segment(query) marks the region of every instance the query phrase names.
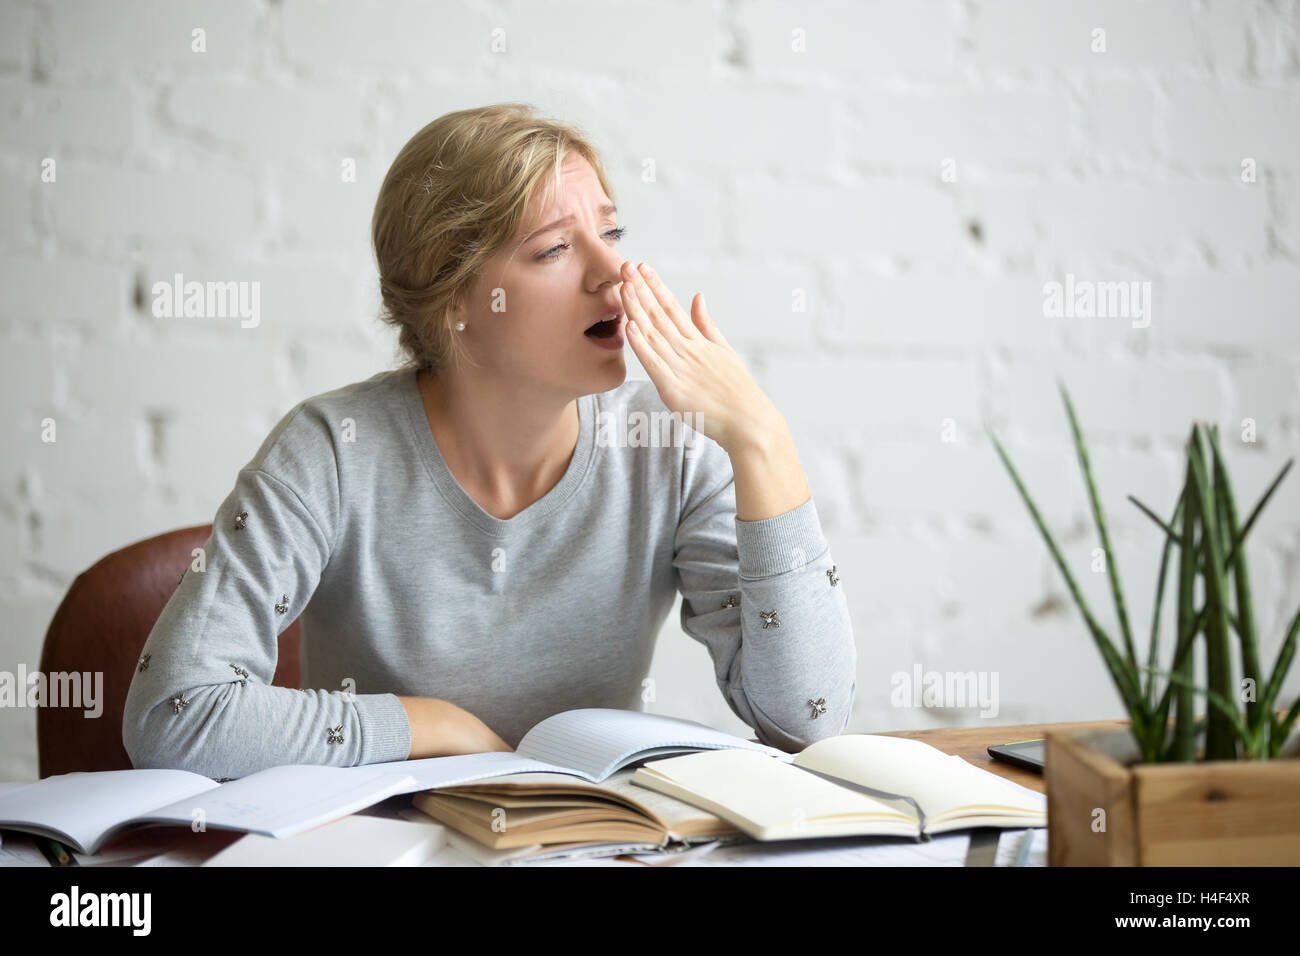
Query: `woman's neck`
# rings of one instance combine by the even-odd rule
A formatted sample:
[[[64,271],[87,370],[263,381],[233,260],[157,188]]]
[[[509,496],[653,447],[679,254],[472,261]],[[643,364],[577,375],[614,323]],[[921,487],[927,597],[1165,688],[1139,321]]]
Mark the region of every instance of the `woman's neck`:
[[[446,465],[462,488],[488,513],[505,521],[545,495],[564,477],[577,445],[580,423],[577,400],[542,396],[486,380],[481,374],[473,380],[421,371],[417,378],[429,426]]]

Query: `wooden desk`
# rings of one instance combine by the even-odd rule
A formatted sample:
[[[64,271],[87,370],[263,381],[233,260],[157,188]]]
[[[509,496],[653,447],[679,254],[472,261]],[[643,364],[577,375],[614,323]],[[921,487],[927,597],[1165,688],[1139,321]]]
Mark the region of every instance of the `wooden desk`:
[[[1022,725],[998,725],[885,732],[879,734],[920,740],[950,754],[959,756],[976,766],[1041,793],[1045,793],[1045,782],[1042,775],[992,758],[987,754],[987,746],[1031,739],[1045,738],[1047,729],[1054,731],[1110,731],[1127,727],[1128,720],[1107,720],[1101,721],[1047,723]]]

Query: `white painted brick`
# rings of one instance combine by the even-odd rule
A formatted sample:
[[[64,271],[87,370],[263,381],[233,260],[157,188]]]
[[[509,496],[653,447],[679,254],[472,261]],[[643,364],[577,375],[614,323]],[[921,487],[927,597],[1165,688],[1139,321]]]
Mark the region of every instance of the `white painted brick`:
[[[218,507],[234,486],[238,472],[250,461],[271,430],[260,417],[224,411],[199,413],[191,410],[168,415],[163,424],[157,468],[163,484],[176,493],[179,501],[208,503],[189,512],[186,521],[193,524],[210,522]]]
[[[1033,186],[1025,183],[1002,182],[992,183],[963,183],[956,195],[957,214],[953,222],[942,225],[943,231],[960,230],[969,233],[972,226],[977,226],[980,234],[979,241],[968,235],[945,236],[943,246],[935,252],[933,258],[942,261],[961,248],[974,246],[997,256],[1004,262],[1013,258],[1027,258],[1041,253],[1044,248],[1051,248],[1051,243],[1040,222],[1037,208],[1038,198]]]
[[[1267,248],[1268,201],[1263,191],[1232,181],[1224,183],[1191,182],[1150,184],[1122,183],[1057,184],[1027,188],[1019,210],[1006,201],[1008,188],[973,187],[976,209],[991,220],[987,233],[988,246],[1003,254],[1027,255],[1042,246],[1058,252],[1076,272],[1093,259],[1123,254],[1157,258],[1202,244],[1228,260],[1264,255]],[[1021,215],[1027,215],[1038,231],[1017,224]],[[1000,227],[1011,215],[1010,230]]]
[[[357,182],[343,182],[336,171],[325,177],[281,171],[276,173],[275,184],[279,199],[279,234],[291,250],[309,250],[313,256],[335,255],[355,264],[365,263],[374,266],[370,224],[378,191],[378,184],[359,178]]]
[[[653,87],[637,85],[623,93],[621,107],[603,119],[609,141],[623,144],[637,157],[653,157],[663,176],[673,167],[686,164],[714,165],[727,173],[757,165],[795,169],[824,165],[829,157],[839,155],[840,119],[833,102],[820,90],[789,92],[776,87],[757,98],[749,91],[722,86],[715,88],[675,78]],[[681,110],[680,103],[690,101],[693,105],[691,110]]]
[[[559,71],[544,71],[528,77],[529,96],[504,96],[498,84],[486,77],[464,76],[452,88],[444,79],[413,76],[394,77],[387,73],[374,85],[377,130],[372,139],[372,154],[378,158],[376,186],[399,151],[418,131],[445,113],[495,102],[519,100],[535,105],[539,115],[560,119],[581,129],[601,153],[608,175],[616,180],[612,188],[633,186],[640,179],[642,151],[638,137],[631,139],[615,132],[618,116],[629,111],[633,91],[615,80]]]
[[[526,73],[550,70],[561,64],[574,73],[614,74],[639,83],[651,78],[708,74],[715,60],[720,59],[726,37],[714,6],[681,0],[636,0],[603,9],[600,16],[592,16],[589,6],[577,0],[563,0],[545,4],[510,3],[499,18],[491,17],[491,28],[504,27],[508,52],[494,55],[508,60],[511,68]],[[489,50],[487,34],[474,32],[462,41],[474,52]]]
[[[1230,4],[1235,7],[1235,22],[1222,13],[1217,21],[1222,24],[1226,20],[1232,24],[1230,29],[1239,29],[1244,18],[1249,36],[1246,46],[1254,54],[1248,57],[1249,72],[1267,78],[1295,78],[1296,51],[1300,44],[1300,26],[1293,3],[1267,4],[1257,2],[1247,5],[1231,4],[1231,0],[1216,0],[1220,4]]]
[[[264,9],[256,0],[183,0],[136,0],[126,16],[120,7],[91,0],[71,0],[50,7],[51,34],[49,43],[54,75],[58,78],[113,75],[155,78],[163,71],[232,72],[248,70],[254,65],[260,40],[255,29]],[[206,53],[192,51],[192,31],[198,27],[206,31]]]
[[[952,5],[934,0],[892,0],[864,4],[843,1],[811,5],[791,3],[745,4],[736,9],[738,28],[745,41],[745,64],[762,74],[827,75],[851,84],[864,75],[892,77],[902,74],[927,76],[951,74],[957,48]],[[802,31],[804,52],[795,52],[795,30]]]
[[[1150,82],[1108,75],[1097,78],[1086,96],[1082,98],[1084,153],[1091,158],[1100,158],[1106,161],[1125,160],[1135,164],[1149,164],[1163,148],[1160,123],[1162,105],[1158,105],[1156,94]]]
[[[944,418],[953,418],[959,426],[973,424],[978,418],[978,384],[973,362],[963,360],[851,359],[841,355],[830,358],[783,358],[765,371],[759,384],[793,427],[832,433],[882,426],[916,436],[938,435]]]
[[[914,166],[939,181],[942,162],[949,157],[954,161],[957,181],[963,180],[966,166],[991,167],[998,169],[1062,164],[1080,152],[1071,139],[1071,106],[1065,89],[1043,92],[945,91],[932,94],[868,90],[852,97],[851,156],[856,161]]]
[[[811,258],[829,254],[890,257],[901,256],[947,261],[958,244],[960,219],[951,193],[938,186],[926,187],[901,183],[875,183],[837,188],[816,183],[783,183],[746,183],[742,195],[762,198],[738,203],[735,212],[737,246],[747,255],[798,255]]]
[[[1223,83],[1204,80],[1172,83],[1163,112],[1167,147],[1171,156],[1180,163],[1213,163],[1230,167],[1239,174],[1242,158],[1253,157],[1261,170],[1279,166],[1296,166],[1300,161],[1300,90],[1292,88],[1270,89],[1224,88]]]
[[[1300,176],[1288,171],[1271,177],[1270,187],[1275,195],[1274,202],[1276,209],[1272,230],[1277,237],[1278,244],[1294,258],[1295,254],[1300,251]]]
[[[806,268],[783,266],[760,268],[732,261],[705,270],[691,263],[668,268],[652,263],[686,313],[690,315],[692,300],[697,293],[704,293],[706,310],[731,344],[795,350],[812,345],[817,314],[826,307],[820,298],[816,274]],[[802,290],[806,311],[795,311],[796,290]]]
[[[145,346],[122,343],[89,343],[78,349],[67,362],[68,390],[74,401],[91,405],[112,395],[115,407],[141,414],[146,410],[177,411],[234,416],[268,408],[287,410],[298,400],[280,394],[277,384],[275,356],[256,346],[256,329],[231,331],[218,342],[196,343],[167,343]]]
[[[657,181],[648,183],[632,177],[619,178],[614,169],[606,172],[614,177],[615,201],[619,208],[618,222],[629,229],[619,246],[624,258],[654,262],[653,256],[690,257],[696,262],[728,244],[730,210],[722,189],[711,184],[685,179],[672,169],[659,169]],[[690,209],[689,225],[683,229],[682,209]]]
[[[378,280],[363,268],[340,269],[337,263],[325,260],[294,260],[278,258],[250,261],[244,258],[217,254],[200,256],[181,253],[161,253],[146,257],[139,269],[146,293],[144,321],[182,331],[217,330],[223,335],[239,331],[287,344],[309,331],[319,335],[335,335],[362,328],[375,313],[369,297],[370,285]],[[227,320],[155,318],[152,314],[155,282],[174,288],[177,273],[187,282],[247,283],[250,298],[255,281],[258,299],[258,326],[242,330],[242,320],[233,317]]]
[[[1101,353],[1146,355],[1158,337],[1162,324],[1170,321],[1163,281],[1152,270],[1106,264],[1045,273],[1039,286],[1039,319],[1057,332],[1059,346],[1067,353]],[[1086,283],[1092,304],[1079,296]]]
[[[24,708],[13,715],[12,724],[6,722],[5,747],[0,752],[0,781],[11,782],[35,782],[39,776],[39,764],[36,739],[36,710]]]
[[[121,150],[131,146],[135,132],[130,91],[122,87],[76,89],[37,87],[11,79],[0,86],[0,143],[44,151],[45,155],[60,156],[64,147],[89,147],[99,151]]]
[[[1018,627],[1019,639],[992,658],[999,674],[1000,714],[988,722],[999,723],[1036,718],[1041,713],[1047,721],[1070,721],[1126,718],[1125,713],[1103,660],[1077,612],[1070,609],[1072,613],[1022,621]],[[967,641],[974,650],[988,647],[1000,637],[998,631],[990,630],[981,634],[973,633]],[[1028,710],[1028,714],[1017,717],[1017,705]]]
[[[1201,30],[1202,42],[1216,71],[1222,74],[1242,73],[1249,68],[1251,47],[1248,20],[1267,19],[1269,33],[1276,33],[1283,21],[1272,15],[1272,10],[1261,3],[1244,4],[1239,0],[1208,0],[1204,7]]]
[[[53,411],[56,398],[55,369],[55,357],[48,345],[41,342],[17,341],[10,340],[0,350],[0,408],[4,409],[6,419],[23,421],[38,434],[40,419]]]
[[[258,226],[256,191],[247,177],[221,170],[186,167],[181,169],[149,172],[98,163],[64,160],[58,164],[58,182],[43,186],[55,229],[63,237],[89,241],[118,243],[137,238],[149,246],[166,249],[176,238],[197,240],[216,249],[250,243]]]
[[[1035,531],[1027,531],[1014,537],[996,538],[984,535],[961,537],[943,542],[941,565],[942,572],[940,589],[946,617],[967,625],[983,623],[993,626],[1008,625],[1028,617],[1049,593],[1049,575],[1058,573],[1050,566],[1050,555]],[[1011,530],[1010,522],[1003,527]]]
[[[1058,322],[1043,317],[1042,282],[1035,279],[1011,279],[998,277],[930,276],[911,275],[883,277],[838,270],[834,274],[833,309],[828,317],[825,345],[836,348],[846,345],[921,346],[954,349],[994,345],[1042,350],[1058,346]]]
[[[936,569],[942,555],[942,543],[932,536],[892,531],[880,531],[867,534],[839,532],[832,543],[838,572],[845,584],[856,632],[860,632],[867,621],[882,622],[895,621],[905,614],[938,612],[941,594]]]
[[[108,413],[66,412],[52,416],[56,424],[56,442],[41,443],[39,433],[33,432],[29,440],[34,446],[28,458],[42,494],[64,501],[91,501],[110,506],[124,497],[139,495],[146,481],[148,446],[144,423],[126,412],[114,410]]]
[[[1245,352],[1300,348],[1300,325],[1296,313],[1296,303],[1300,296],[1300,269],[1288,263],[1272,262],[1241,274],[1199,273],[1167,277],[1164,283],[1164,317],[1151,323],[1162,344],[1186,348],[1211,346]]]
[[[65,253],[56,259],[34,259],[11,257],[0,263],[0,316],[19,320],[34,327],[45,329],[70,320],[88,320],[101,324],[120,316],[128,304],[127,281],[130,272],[127,266],[78,260]]]
[[[1135,647],[1144,661],[1149,637],[1151,607],[1159,564],[1161,543],[1157,534],[1143,532],[1141,539],[1133,538],[1111,529],[1111,538]],[[1127,653],[1106,570],[1106,559],[1090,517],[1086,528],[1080,536],[1067,540],[1057,540],[1071,574],[1094,618],[1121,654]],[[1093,641],[1066,581],[1052,561],[1052,593],[1060,600],[1064,617],[1077,625],[1080,637],[1093,647]],[[1167,603],[1176,601],[1176,563],[1167,574]],[[1096,666],[1105,670],[1100,652],[1095,650]],[[1045,545],[1040,544],[1043,553],[1047,553]]]
[[[1086,491],[1072,456],[1072,449],[1048,439],[1024,437],[1019,428],[1007,427],[993,430],[1048,528],[1053,534],[1063,535],[1076,528],[1087,512]],[[1037,538],[1040,533],[1010,473],[990,440],[985,450],[972,452],[963,478],[980,489],[981,499],[988,501],[983,513],[992,516],[990,524],[1002,534]]]
[[[506,95],[492,78],[473,75],[459,76],[454,87],[441,77],[395,76],[385,70],[375,87],[378,132],[374,136],[374,155],[379,158],[379,179],[403,145],[421,129],[446,113],[497,102],[522,102],[534,104],[540,116],[556,118],[580,127],[603,154],[612,174],[621,163],[640,177],[640,148],[624,157],[620,151],[631,146],[620,136],[612,134],[617,115],[628,110],[630,91],[622,84],[606,77],[596,81],[590,76],[549,69],[528,76],[528,95]]]
[[[1092,706],[1115,718],[1123,715],[1110,710],[1109,698],[1113,696],[1105,667],[1082,626],[1056,616],[1019,625],[1026,638],[1000,647],[1001,627],[963,616],[919,628],[913,649],[881,649],[869,667],[860,669],[860,707],[880,715],[865,725],[879,730],[1009,723],[1035,719],[1034,715],[1051,710],[1053,720],[1098,719],[1076,707],[1072,714],[1051,702],[1087,693]],[[978,707],[961,708],[894,706],[890,695],[895,672],[910,682],[915,664],[927,671],[966,673],[973,671],[997,674],[998,714],[983,718]]]
[[[35,550],[32,558],[53,573],[71,582],[74,577],[108,554],[132,543],[149,538],[174,528],[169,522],[168,510],[147,493],[143,492],[114,502],[112,507],[105,507],[103,503],[86,504],[79,501],[47,499],[41,502],[42,536],[43,546]]]
[[[1071,396],[1084,437],[1088,442],[1112,439],[1117,436],[1149,436],[1169,441],[1185,440],[1194,419],[1224,421],[1229,405],[1228,375],[1213,365],[1147,361],[1142,362],[1061,357],[1039,365],[1018,362],[995,381],[993,400],[996,418],[1039,435],[1049,435],[1069,445],[1071,441],[1068,419],[1055,380],[1060,379]]]
[[[289,87],[216,78],[197,78],[177,83],[166,100],[166,116],[182,134],[202,140],[213,140],[253,158],[274,156],[278,164],[303,155],[318,156],[337,168],[340,157],[367,150],[368,133],[363,115],[373,94],[356,81],[344,82],[333,79]]]
[[[706,648],[699,642],[682,631],[679,625],[681,600],[679,595],[666,618],[664,626],[655,647],[654,655],[647,676],[654,681],[654,700],[646,702],[645,711],[696,720],[746,738],[753,732],[742,723],[730,709],[718,689],[715,677],[715,668]]]
[[[390,367],[388,337],[376,334],[359,345],[352,340],[325,345],[310,340],[294,348],[296,361],[295,381],[304,397],[317,394],[368,378],[386,367]]]
[[[0,69],[14,72],[27,71],[33,50],[36,13],[35,7],[10,3],[6,5],[4,13],[4,29],[0,31]]]
[[[35,238],[34,223],[34,202],[35,196],[33,182],[40,172],[25,168],[19,173],[6,164],[0,177],[0,221],[3,225],[0,235],[0,241],[6,251],[14,252],[30,250],[34,245]]]
[[[10,490],[9,483],[6,479],[0,499],[4,505],[0,510],[0,588],[5,593],[14,593],[17,588],[17,581],[23,565],[23,556],[20,552],[23,548],[25,532],[21,524],[21,517],[17,510],[10,510],[8,501]],[[0,450],[4,449],[10,426],[0,426]],[[6,455],[6,473],[14,460]]]
[[[1119,70],[1143,70],[1204,67],[1206,58],[1196,24],[1182,0],[1065,0],[1051,4],[1027,4],[1011,0],[995,0],[981,4],[971,17],[975,63],[983,69],[1011,72],[1029,70],[1097,73]],[[1092,53],[1093,29],[1105,29],[1106,52]]]
[[[496,17],[462,5],[437,6],[413,0],[354,2],[350,0],[285,0],[281,14],[284,51],[290,63],[306,68],[311,74],[335,75],[342,72],[375,71],[426,74],[463,75],[488,64],[492,28],[503,25]]]
[[[34,458],[38,452],[37,443],[31,439],[33,433],[39,437],[41,416],[28,418],[14,413],[11,409],[6,409],[6,415],[0,419],[0,504],[5,505],[17,494],[17,489],[22,485],[24,472],[30,467],[29,457]]]
[[[1285,441],[1284,430],[1289,429],[1293,436],[1300,427],[1300,364],[1277,357],[1261,358],[1230,363],[1229,370],[1233,391],[1233,398],[1222,426],[1224,440],[1244,441],[1244,420],[1249,419],[1253,422],[1256,446],[1271,450]],[[1261,346],[1269,340],[1261,337],[1255,343]]]
[[[793,433],[798,456],[806,477],[831,552],[835,555],[835,542],[840,532],[847,533],[857,528],[860,510],[858,490],[859,484],[854,456],[856,450],[836,442],[806,440],[798,433]]]
[[[897,518],[931,517],[957,521],[994,517],[994,523],[1022,537],[1036,535],[1029,512],[1020,499],[1012,479],[990,442],[979,436],[977,443],[950,444],[940,441],[937,431],[932,442],[885,440],[865,440],[859,448],[863,463],[859,496],[869,513]],[[1082,503],[1082,495],[1070,490],[1068,462],[1062,462],[1058,454],[999,437],[1048,524],[1064,526]]]

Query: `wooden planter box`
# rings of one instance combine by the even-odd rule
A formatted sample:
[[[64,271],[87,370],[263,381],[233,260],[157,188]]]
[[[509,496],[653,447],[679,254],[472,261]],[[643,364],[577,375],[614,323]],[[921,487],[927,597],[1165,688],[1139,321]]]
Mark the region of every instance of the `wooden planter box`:
[[[1048,801],[1049,865],[1166,866],[1300,865],[1300,761],[1289,744],[1282,759],[1267,761],[1213,761],[1190,764],[1142,764],[1131,736],[1126,731],[1077,733],[1046,731],[1044,774]]]

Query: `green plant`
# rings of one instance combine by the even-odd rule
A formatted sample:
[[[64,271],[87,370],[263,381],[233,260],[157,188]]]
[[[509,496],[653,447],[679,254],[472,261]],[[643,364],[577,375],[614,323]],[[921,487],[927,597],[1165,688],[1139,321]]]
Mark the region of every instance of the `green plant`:
[[[1300,609],[1291,620],[1271,672],[1258,695],[1260,668],[1258,640],[1244,543],[1264,507],[1294,462],[1288,461],[1243,522],[1239,522],[1228,473],[1219,447],[1217,426],[1195,423],[1187,440],[1184,484],[1168,522],[1130,495],[1129,499],[1161,528],[1164,535],[1146,665],[1139,666],[1119,573],[1081,431],[1068,393],[1058,381],[1101,546],[1123,642],[1122,654],[1092,613],[1044,520],[996,435],[986,429],[1056,563],[1120,694],[1143,762],[1187,762],[1197,760],[1197,734],[1205,730],[1204,759],[1277,758],[1300,712],[1300,696],[1283,718],[1274,708],[1294,653],[1300,628]],[[1176,637],[1169,671],[1157,669],[1161,609],[1172,550],[1178,548]],[[1199,636],[1205,647],[1207,687],[1193,685],[1194,648]],[[1243,677],[1239,692],[1234,690],[1231,634],[1236,633]],[[1207,714],[1198,720],[1193,710],[1197,692],[1208,702]],[[1198,577],[1204,602],[1195,608]],[[1157,677],[1168,678],[1157,700]],[[1246,703],[1244,719],[1236,701]]]

